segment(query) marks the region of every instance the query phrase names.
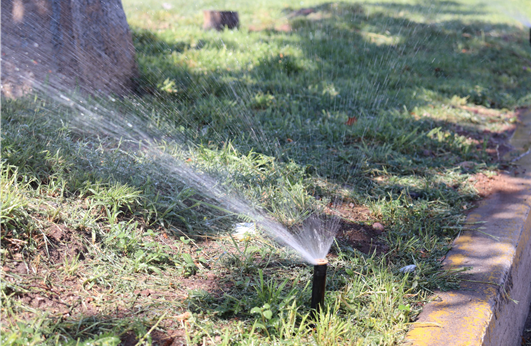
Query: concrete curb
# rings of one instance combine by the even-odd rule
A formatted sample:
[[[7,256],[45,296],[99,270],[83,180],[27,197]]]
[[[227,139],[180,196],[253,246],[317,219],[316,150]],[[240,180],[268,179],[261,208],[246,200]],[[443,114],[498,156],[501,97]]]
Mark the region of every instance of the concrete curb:
[[[520,158],[516,163],[518,167],[515,172],[507,176],[505,187],[484,201],[467,217],[467,223],[472,224],[476,223],[476,228],[465,231],[456,239],[444,263],[446,269],[472,268],[463,277],[463,281],[459,290],[446,292],[436,292],[436,299],[425,306],[417,321],[413,325],[406,337],[408,344],[420,346],[479,345],[506,346],[521,344],[521,336],[531,300],[531,154]],[[523,124],[517,129],[511,141],[515,148],[529,150],[531,145],[531,111],[522,116]]]

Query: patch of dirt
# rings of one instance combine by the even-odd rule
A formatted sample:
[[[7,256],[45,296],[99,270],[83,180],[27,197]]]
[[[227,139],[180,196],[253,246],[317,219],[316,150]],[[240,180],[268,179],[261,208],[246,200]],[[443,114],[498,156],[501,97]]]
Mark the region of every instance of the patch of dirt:
[[[209,271],[206,273],[204,278],[198,277],[197,275],[187,278],[181,279],[180,282],[183,286],[190,290],[201,289],[199,290],[204,290],[210,293],[215,297],[221,297],[224,292],[220,286],[220,279],[221,278]],[[232,284],[227,285],[232,287]]]
[[[176,333],[166,333],[156,330],[155,330],[149,335],[151,336],[152,344],[158,346],[177,346],[186,345],[186,341],[184,337],[184,332],[179,334],[183,334],[181,338],[174,334]],[[123,346],[134,346],[138,344],[139,340],[133,332],[128,332],[123,335],[121,339],[122,343],[120,344]]]
[[[367,207],[362,206],[358,206],[352,203],[347,204],[343,203],[344,204],[335,205],[333,209],[327,209],[326,211],[328,214],[335,215],[348,220],[352,222],[366,222],[370,220],[370,216],[371,212]]]
[[[505,170],[497,172],[495,176],[487,176],[482,173],[478,173],[470,177],[469,180],[477,190],[480,197],[484,198],[488,197],[497,192],[507,192],[514,188],[510,182],[508,182],[507,177],[511,176],[515,177],[525,173],[525,169],[505,164],[500,165]],[[508,153],[515,149],[508,143],[516,128],[517,124],[512,124],[504,126],[498,133],[489,133],[492,135],[489,140],[487,151],[494,161],[502,162],[509,160]],[[521,109],[509,115],[519,117],[527,109]],[[482,114],[481,111],[477,114],[490,115],[489,110],[485,108]],[[477,106],[476,108],[483,109],[484,107]],[[465,162],[461,164],[467,164]]]
[[[91,284],[83,267],[91,264],[89,257],[83,261],[81,267],[69,276],[65,275],[60,264],[64,257],[81,255],[85,250],[75,231],[65,226],[55,225],[45,230],[49,241],[50,260],[46,255],[45,251],[39,250],[32,260],[17,253],[10,259],[6,259],[1,267],[4,281],[8,284],[7,294],[15,293],[11,298],[32,309],[49,312],[49,318],[54,320],[83,321],[90,317],[105,321],[111,307],[113,319],[148,317],[150,310],[143,311],[140,307],[151,306],[155,301],[160,303],[182,301],[188,298],[187,290],[205,290],[215,297],[221,297],[233,284],[222,279],[222,274],[209,271],[202,271],[195,275],[188,277],[177,276],[168,274],[166,281],[168,285],[153,284],[151,276],[141,273],[136,274],[132,277],[125,277],[121,279],[135,282],[142,288],[124,293],[116,292],[111,288]],[[162,345],[169,346],[186,345],[185,332],[182,325],[192,315],[186,311],[181,311],[162,322],[159,327],[168,332],[153,330],[150,335],[154,345]],[[130,331],[122,335],[122,345],[136,345],[142,336]],[[18,314],[17,318],[30,320],[34,318],[34,314],[28,310]],[[206,252],[217,251],[208,239],[204,244],[199,244]],[[39,264],[36,258],[41,258]]]
[[[80,239],[76,237],[73,230],[64,225],[53,224],[53,225],[44,230],[44,232],[52,246],[45,247],[41,247],[40,252],[41,256],[49,256],[49,260],[53,263],[59,263],[63,261],[65,257],[70,260],[78,256],[79,260],[84,260],[84,255],[87,251],[86,247],[81,243]]]
[[[474,186],[478,192],[479,196],[483,198],[490,196],[493,193],[505,189],[506,183],[502,174],[497,174],[494,176],[487,177],[484,173],[477,173],[468,179]]]
[[[493,118],[498,118],[501,116],[506,119],[506,124],[500,126],[495,130],[484,130],[482,133],[474,132],[460,126],[456,126],[455,132],[460,135],[465,136],[474,140],[478,149],[482,149],[484,138],[486,135],[488,139],[485,150],[493,162],[499,162],[503,160],[503,156],[514,149],[508,142],[517,127],[517,123],[510,120],[512,119],[519,118],[520,114],[525,110],[521,109],[514,112],[508,112],[501,114],[499,111],[476,105],[477,106],[459,106],[458,108],[468,111],[477,115],[482,118],[487,122],[492,121],[498,121]]]
[[[514,150],[509,142],[517,126],[516,121],[502,126],[496,131],[483,131],[483,133],[472,133],[457,126],[456,132],[461,135],[467,136],[476,140],[478,148],[482,147],[482,136],[489,135],[486,151],[493,162],[500,162],[501,170],[492,176],[487,176],[482,173],[478,173],[471,176],[469,180],[477,190],[480,197],[486,198],[497,192],[507,192],[514,188],[506,178],[510,176],[514,177],[525,173],[525,170],[505,163],[511,158],[507,154]],[[460,106],[460,108],[471,112],[486,119],[500,116],[498,111],[479,106]],[[520,118],[523,113],[527,112],[527,109],[519,109],[514,112],[508,112],[502,115],[508,119]],[[473,168],[475,164],[472,160],[458,164],[466,170]]]
[[[342,221],[341,224],[340,229],[336,237],[338,241],[345,242],[353,248],[358,250],[366,254],[370,254],[374,253],[379,254],[385,253],[390,249],[380,238],[383,232],[376,227],[369,226],[352,222]]]
[[[152,344],[155,346],[183,346],[187,345],[186,343],[185,332],[182,328],[178,330],[163,332],[158,330],[154,330],[151,334]],[[134,346],[138,344],[138,339],[133,332],[126,332],[122,338],[121,346]],[[219,340],[215,340],[221,342],[221,338]]]
[[[69,310],[70,305],[63,301],[59,294],[53,291],[49,288],[45,286],[41,287],[41,292],[37,293],[29,293],[22,297],[21,301],[26,305],[36,309],[49,311],[55,314],[67,314]]]
[[[326,213],[341,217],[339,224],[339,229],[335,239],[343,243],[366,254],[371,254],[375,252],[379,254],[387,252],[389,249],[385,242],[380,239],[381,235],[385,232],[385,227],[379,223],[373,223],[372,226],[368,224],[371,219],[369,209],[365,207],[359,206],[350,203],[348,204],[341,204],[335,205],[333,209],[327,209]]]

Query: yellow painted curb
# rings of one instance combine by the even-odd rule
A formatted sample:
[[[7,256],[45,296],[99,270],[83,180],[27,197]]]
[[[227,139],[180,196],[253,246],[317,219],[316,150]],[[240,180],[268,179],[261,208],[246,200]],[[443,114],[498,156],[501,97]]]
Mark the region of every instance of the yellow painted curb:
[[[463,276],[463,281],[459,290],[448,292],[437,292],[434,300],[425,306],[417,321],[413,325],[406,338],[408,344],[419,346],[484,345],[503,346],[520,345],[520,338],[531,299],[531,155],[525,155],[517,161],[517,174],[508,175],[506,186],[481,203],[467,219],[468,224],[479,223],[478,228],[466,231],[456,239],[444,263],[445,269],[471,268]],[[523,123],[515,133],[510,143],[522,152],[531,149],[531,111],[523,115]]]

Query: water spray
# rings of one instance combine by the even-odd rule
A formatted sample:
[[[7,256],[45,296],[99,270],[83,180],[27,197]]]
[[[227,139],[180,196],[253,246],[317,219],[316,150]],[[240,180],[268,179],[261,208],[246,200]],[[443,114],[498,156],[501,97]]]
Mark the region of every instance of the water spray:
[[[323,308],[325,295],[326,283],[326,274],[328,261],[323,258],[316,260],[316,264],[314,266],[314,271],[312,293],[311,306],[313,319],[317,320],[318,315]]]

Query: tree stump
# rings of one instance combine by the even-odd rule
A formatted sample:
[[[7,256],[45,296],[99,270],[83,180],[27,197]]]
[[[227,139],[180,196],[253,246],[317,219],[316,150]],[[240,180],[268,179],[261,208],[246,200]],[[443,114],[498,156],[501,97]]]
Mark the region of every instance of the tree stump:
[[[206,10],[203,11],[204,17],[204,22],[203,29],[207,30],[211,29],[215,29],[218,31],[222,31],[226,27],[229,29],[239,28],[239,19],[238,12],[230,11],[220,11]]]
[[[67,91],[76,88],[93,93],[108,93],[123,94],[131,91],[137,71],[135,60],[135,52],[130,31],[120,0],[1,0],[1,34],[2,64],[1,69],[2,95],[12,98],[20,97],[31,90],[42,86]]]

